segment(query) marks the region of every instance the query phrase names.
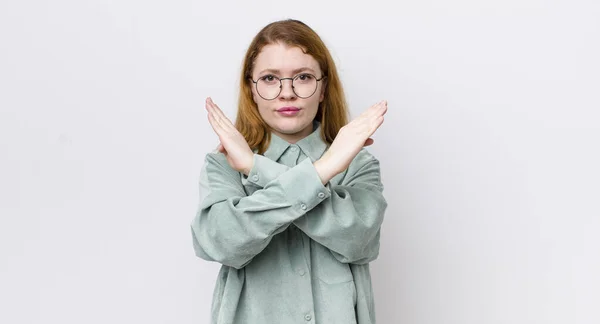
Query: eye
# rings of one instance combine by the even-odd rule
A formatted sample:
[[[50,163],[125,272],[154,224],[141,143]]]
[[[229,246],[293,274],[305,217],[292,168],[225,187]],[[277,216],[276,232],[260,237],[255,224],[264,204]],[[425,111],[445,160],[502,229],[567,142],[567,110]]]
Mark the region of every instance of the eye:
[[[261,77],[260,76],[260,80],[270,83],[276,81],[278,78],[273,75],[269,74]]]
[[[302,73],[304,74],[298,74],[300,75],[296,76],[296,79],[303,81],[308,81],[314,78],[314,76],[310,74],[306,73]]]

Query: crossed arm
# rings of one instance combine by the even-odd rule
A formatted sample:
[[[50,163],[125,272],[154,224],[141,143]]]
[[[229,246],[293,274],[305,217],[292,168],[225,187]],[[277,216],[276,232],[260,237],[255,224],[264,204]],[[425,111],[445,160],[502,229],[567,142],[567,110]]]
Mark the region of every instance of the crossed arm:
[[[366,263],[375,259],[379,251],[380,228],[387,204],[382,194],[383,188],[380,177],[379,161],[361,147],[372,142],[370,135],[380,126],[386,108],[381,103],[373,106],[343,129],[329,149],[320,160],[313,163],[308,158],[291,168],[255,154],[248,148],[246,142],[212,101],[207,101],[209,120],[221,141],[218,153],[208,154],[201,175],[201,202],[191,226],[195,251],[199,257],[237,268],[243,267],[267,246],[273,236],[281,232],[292,223],[314,240],[328,248],[339,261],[350,263]],[[260,188],[251,195],[246,195],[238,172],[248,175],[259,174],[258,181],[253,184]],[[332,177],[343,172],[344,176],[340,184],[329,183]],[[351,142],[355,144],[349,151],[348,146]],[[370,122],[372,129],[367,129]]]

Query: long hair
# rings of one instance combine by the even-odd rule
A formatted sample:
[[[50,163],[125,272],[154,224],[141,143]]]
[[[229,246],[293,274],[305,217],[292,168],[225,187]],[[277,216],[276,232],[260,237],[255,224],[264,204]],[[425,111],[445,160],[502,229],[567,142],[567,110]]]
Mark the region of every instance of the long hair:
[[[324,141],[331,144],[339,131],[348,121],[348,110],[343,88],[335,64],[329,51],[322,40],[316,32],[301,21],[290,19],[270,23],[266,26],[255,36],[246,52],[241,73],[237,116],[235,126],[245,138],[251,149],[257,150],[259,154],[263,154],[269,146],[271,129],[263,120],[253,99],[250,79],[256,58],[264,46],[271,44],[280,43],[301,48],[304,53],[312,56],[317,62],[326,77],[324,99],[320,104],[315,119],[321,122],[321,136]]]

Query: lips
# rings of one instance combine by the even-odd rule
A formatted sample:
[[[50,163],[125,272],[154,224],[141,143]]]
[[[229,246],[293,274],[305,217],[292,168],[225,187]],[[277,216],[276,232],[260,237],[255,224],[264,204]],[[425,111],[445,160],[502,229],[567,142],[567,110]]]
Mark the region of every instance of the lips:
[[[276,110],[279,115],[285,117],[294,117],[298,115],[299,115],[301,109],[297,107],[291,106],[285,106],[287,107],[282,107]]]
[[[276,110],[279,112],[295,112],[300,110],[300,108],[291,106],[287,107],[283,107]]]

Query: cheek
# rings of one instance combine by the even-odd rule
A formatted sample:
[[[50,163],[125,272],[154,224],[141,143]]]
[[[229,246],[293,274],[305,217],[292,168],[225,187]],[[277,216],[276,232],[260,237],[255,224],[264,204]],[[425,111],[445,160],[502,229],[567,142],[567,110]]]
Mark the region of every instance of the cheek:
[[[256,91],[254,87],[251,87],[251,91],[253,100],[256,104],[258,104],[257,95]]]
[[[263,105],[259,100],[257,103],[257,107],[259,115],[260,115],[263,120],[268,120],[270,117],[268,113],[269,109]]]
[[[309,114],[314,116],[315,115],[318,113],[320,105],[321,100],[317,100],[320,98],[315,98],[309,103],[310,107],[310,112]]]
[[[319,102],[322,102],[324,99],[325,95],[325,91],[326,87],[324,86],[322,86],[320,90]]]

